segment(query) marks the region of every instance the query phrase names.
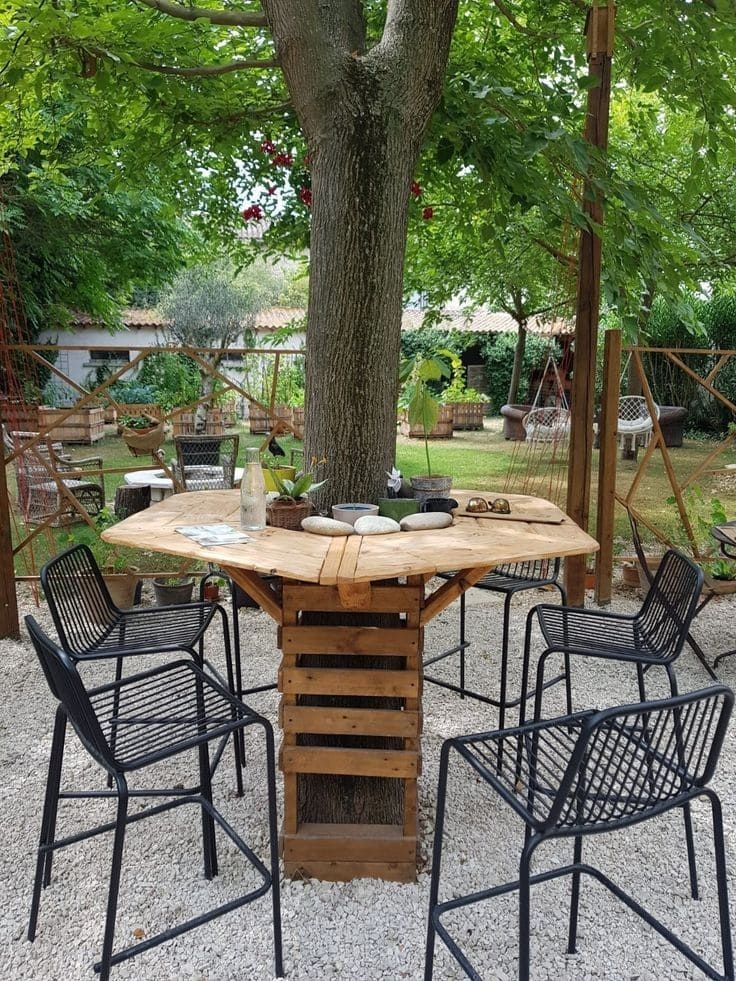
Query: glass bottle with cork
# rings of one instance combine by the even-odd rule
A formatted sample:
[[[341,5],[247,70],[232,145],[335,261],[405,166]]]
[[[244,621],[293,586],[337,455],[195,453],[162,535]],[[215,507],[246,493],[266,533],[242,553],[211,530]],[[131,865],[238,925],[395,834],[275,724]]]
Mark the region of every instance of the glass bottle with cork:
[[[266,510],[265,483],[258,449],[249,447],[246,451],[246,464],[241,483],[240,510],[240,522],[242,530],[251,531],[263,530],[266,526]]]

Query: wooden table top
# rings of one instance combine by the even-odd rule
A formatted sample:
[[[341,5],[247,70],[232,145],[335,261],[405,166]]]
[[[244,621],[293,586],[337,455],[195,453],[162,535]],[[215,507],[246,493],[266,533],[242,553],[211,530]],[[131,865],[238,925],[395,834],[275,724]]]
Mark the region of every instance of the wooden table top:
[[[509,520],[507,516],[457,517],[450,528],[376,536],[332,538],[268,527],[263,532],[247,532],[255,541],[205,549],[174,530],[179,525],[224,522],[239,530],[239,491],[183,492],[153,505],[106,529],[101,537],[109,543],[166,553],[235,568],[324,585],[367,582],[410,575],[429,575],[448,570],[489,568],[504,563],[591,553],[598,550],[598,543],[548,501],[523,495],[503,495],[509,500],[513,515],[529,515],[530,520]],[[463,509],[469,497],[478,496],[478,491],[452,491]]]

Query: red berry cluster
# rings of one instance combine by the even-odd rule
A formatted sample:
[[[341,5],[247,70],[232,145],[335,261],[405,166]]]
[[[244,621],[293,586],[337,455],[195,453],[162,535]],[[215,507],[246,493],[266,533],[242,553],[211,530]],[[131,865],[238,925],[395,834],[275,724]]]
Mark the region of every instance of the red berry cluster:
[[[293,163],[293,158],[291,154],[281,152],[272,155],[272,165],[288,168],[292,167]]]
[[[433,208],[430,206],[426,206],[428,207],[423,208],[422,215],[423,220],[429,220],[433,218],[434,212]]]
[[[264,140],[261,144],[261,148],[262,152],[269,154],[273,154],[276,150],[275,144],[270,140]]]
[[[416,200],[422,195],[423,191],[421,186],[416,181],[412,181],[410,185],[410,192]]]
[[[312,190],[308,187],[302,187],[299,191],[299,197],[303,204],[307,207],[311,207],[312,203]]]
[[[262,208],[259,205],[255,204],[247,207],[241,212],[243,219],[246,221],[254,220],[255,221],[261,220],[263,216]]]

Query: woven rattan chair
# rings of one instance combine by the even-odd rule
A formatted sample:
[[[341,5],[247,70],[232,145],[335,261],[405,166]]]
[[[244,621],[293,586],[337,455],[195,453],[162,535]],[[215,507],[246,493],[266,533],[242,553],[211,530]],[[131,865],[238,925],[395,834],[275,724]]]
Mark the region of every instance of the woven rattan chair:
[[[79,513],[62,488],[91,516],[98,515],[105,505],[105,493],[104,476],[101,472],[87,477],[80,476],[86,470],[102,471],[102,460],[99,456],[73,459],[63,451],[62,444],[42,440],[32,446],[28,446],[39,434],[31,432],[9,432],[3,431],[3,442],[7,453],[17,453],[13,460],[16,472],[18,501],[26,521],[34,524],[54,515],[56,521],[69,520]]]
[[[532,885],[571,875],[568,953],[575,954],[582,875],[589,876],[605,887],[709,977],[734,979],[734,973],[722,814],[718,795],[707,786],[713,777],[732,708],[734,694],[724,686],[662,700],[565,716],[504,730],[446,740],[441,752],[424,978],[433,981],[436,936],[440,938],[467,976],[478,981],[481,977],[462,948],[458,929],[443,923],[444,915],[518,890],[519,896],[519,980],[528,981],[530,975],[530,893]],[[708,799],[712,813],[723,972],[716,970],[607,875],[582,860],[583,837],[617,831],[689,805],[698,796]],[[524,830],[518,880],[461,895],[457,881],[453,881],[453,899],[438,901],[443,848],[448,848],[449,835],[445,827],[448,804],[447,785],[450,759],[456,756],[471,768],[471,780],[489,785],[522,822]],[[552,838],[573,838],[573,863],[531,875],[530,868],[538,846]],[[471,937],[493,938],[498,923],[490,918],[486,929],[462,930],[462,947],[472,942]],[[494,817],[491,836],[483,829],[483,845],[510,834]],[[497,764],[499,743],[512,749],[504,754],[505,766],[499,771]],[[612,974],[605,949],[602,955],[603,973]],[[682,915],[692,918],[694,909]]]
[[[636,395],[619,397],[618,406],[617,431],[623,451],[627,442],[632,446],[648,446],[653,430],[653,422],[646,399],[642,396]],[[657,419],[659,416],[659,410],[656,406]]]
[[[500,671],[499,697],[495,698],[468,688],[466,684],[466,650],[471,644],[466,635],[466,595],[461,593],[459,604],[459,635],[457,644],[441,653],[428,657],[424,662],[424,680],[449,690],[459,693],[461,698],[469,697],[497,708],[499,712],[498,727],[504,728],[506,710],[520,704],[520,698],[509,699],[507,691],[507,678],[511,601],[518,592],[550,586],[558,589],[563,604],[566,604],[566,592],[559,581],[560,559],[544,559],[498,566],[475,583],[472,588],[504,594]],[[459,662],[459,685],[426,673],[425,668],[457,654]],[[566,671],[546,683],[548,687],[563,679],[569,684],[569,672]],[[441,578],[453,578],[455,572],[440,573]],[[571,711],[570,694],[568,689],[568,709]]]
[[[101,961],[94,966],[102,981],[107,981],[112,966],[272,892],[275,974],[282,976],[282,961],[274,748],[272,725],[245,705],[190,661],[178,660],[99,687],[85,688],[72,658],[46,637],[32,617],[27,617],[26,624],[53,696],[59,700],[52,744],[27,939],[35,940],[42,887],[50,885],[50,859],[55,850],[113,830],[112,860]],[[204,876],[211,880],[218,872],[216,826],[246,858],[257,879],[257,886],[208,911],[113,953],[114,931],[127,825],[190,803],[201,809]],[[210,777],[209,745],[252,726],[262,728],[265,741],[268,858],[262,861],[213,805]],[[86,750],[114,782],[117,809],[114,821],[57,839],[56,824],[67,719],[72,724]],[[193,791],[182,791],[171,799],[130,811],[129,778],[154,765],[160,773],[162,762],[191,753],[198,758],[198,785]],[[156,790],[147,788],[139,794],[156,798]],[[242,941],[247,922],[237,928]]]
[[[176,436],[174,440],[176,451],[176,461],[175,474],[185,491],[220,489],[233,489],[235,480],[235,468],[239,445],[239,437],[236,433],[221,436],[211,435],[196,435]]]
[[[523,419],[522,423],[528,442],[560,443],[566,442],[569,437],[570,429],[570,413],[568,409],[560,406],[547,406],[532,409]]]

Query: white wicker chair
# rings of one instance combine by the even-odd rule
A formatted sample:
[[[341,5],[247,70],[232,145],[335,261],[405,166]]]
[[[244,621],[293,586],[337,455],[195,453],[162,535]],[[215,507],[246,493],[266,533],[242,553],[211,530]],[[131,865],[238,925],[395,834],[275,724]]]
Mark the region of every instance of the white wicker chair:
[[[560,406],[549,406],[533,409],[523,417],[522,424],[526,433],[526,439],[530,442],[563,442],[568,439],[570,430],[570,413],[568,409]]]
[[[623,396],[619,398],[618,409],[617,431],[622,451],[624,449],[628,440],[632,448],[637,445],[646,447],[650,441],[653,429],[653,421],[648,408],[646,399],[642,396]],[[657,419],[659,417],[659,408],[657,405],[656,410]]]

